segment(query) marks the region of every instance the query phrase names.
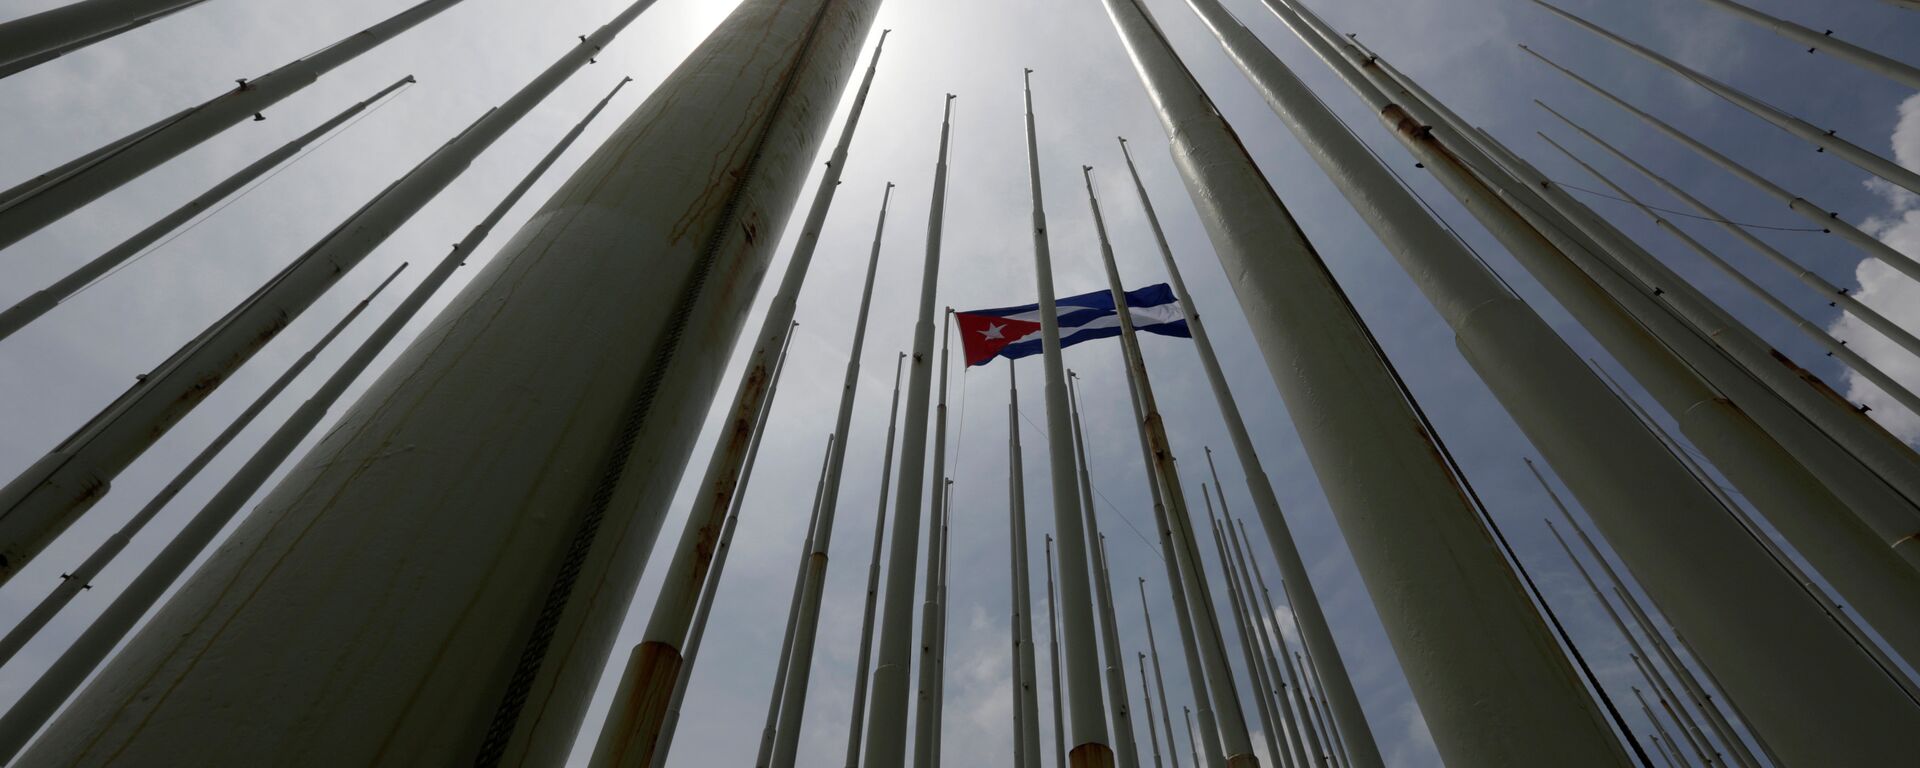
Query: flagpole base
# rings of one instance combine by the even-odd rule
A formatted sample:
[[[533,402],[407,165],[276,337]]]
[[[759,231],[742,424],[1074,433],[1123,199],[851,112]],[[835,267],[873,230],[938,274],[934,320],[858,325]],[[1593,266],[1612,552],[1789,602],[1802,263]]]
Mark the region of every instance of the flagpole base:
[[[1068,768],[1116,768],[1117,764],[1112,749],[1107,745],[1095,742],[1091,742],[1074,747],[1068,754]]]
[[[656,640],[637,645],[631,655],[590,764],[596,768],[650,768],[662,728],[684,660],[678,649]]]

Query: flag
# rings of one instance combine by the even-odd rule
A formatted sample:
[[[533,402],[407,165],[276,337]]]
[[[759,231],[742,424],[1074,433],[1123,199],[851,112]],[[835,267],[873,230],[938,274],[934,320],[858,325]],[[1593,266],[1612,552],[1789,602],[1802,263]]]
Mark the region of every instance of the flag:
[[[1015,359],[1039,354],[1042,350],[1038,304],[1013,307],[956,312],[954,318],[960,332],[967,366],[983,365],[996,357]],[[1110,291],[1102,290],[1055,300],[1062,348],[1095,339],[1114,337],[1120,334],[1119,318]],[[1136,331],[1190,339],[1187,321],[1169,285],[1161,283],[1126,292],[1126,300]]]

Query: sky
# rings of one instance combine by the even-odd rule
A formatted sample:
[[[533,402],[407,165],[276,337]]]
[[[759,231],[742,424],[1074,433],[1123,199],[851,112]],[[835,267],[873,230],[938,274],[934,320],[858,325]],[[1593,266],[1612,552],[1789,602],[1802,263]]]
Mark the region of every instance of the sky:
[[[837,765],[843,751],[895,353],[911,344],[942,93],[958,93],[939,303],[959,309],[1006,306],[1034,301],[1021,68],[1032,68],[1056,284],[1063,295],[1105,287],[1079,166],[1092,166],[1121,271],[1131,288],[1166,279],[1114,136],[1126,136],[1217,347],[1384,754],[1394,766],[1440,763],[1280,399],[1165,149],[1164,134],[1098,0],[884,3],[867,50],[882,27],[894,29],[799,306],[800,324],[673,749],[672,765],[738,764],[752,760],[823,442],[830,430],[881,189],[897,182],[884,240],[803,733],[803,766]],[[420,80],[251,192],[0,345],[0,473],[17,473],[407,168],[592,30],[620,7],[609,0],[470,0],[322,78],[317,84],[1,253],[0,303],[18,300],[231,172],[407,72]],[[1523,0],[1323,0],[1311,4],[1551,176],[1587,188],[1600,187],[1532,134],[1544,129],[1655,206],[1680,207],[1628,169],[1572,136],[1530,102],[1542,99],[1740,221],[1799,228],[1802,222],[1780,205],[1535,63],[1513,46],[1525,42],[1907,252],[1920,256],[1920,202]],[[415,263],[65,614],[0,673],[0,700],[14,696],[437,259],[623,74],[636,78],[524,200],[475,260],[486,259],[734,5],[716,0],[662,0],[113,483],[113,492],[0,592],[0,621],[12,621],[137,508],[276,375],[398,263]],[[1623,646],[1538,521],[1551,504],[1520,459],[1534,454],[1511,420],[1453,348],[1450,331],[1178,0],[1146,2],[1344,286],[1598,673],[1618,697],[1633,677]],[[211,2],[0,82],[0,185],[28,177],[392,14],[402,3],[376,0]],[[961,371],[956,349],[951,389],[948,474],[955,479],[944,756],[956,766],[1009,763],[1011,707],[1004,363]],[[1899,86],[1693,1],[1565,0],[1561,5],[1873,150],[1920,169],[1920,98]],[[1190,701],[1153,531],[1118,351],[1112,342],[1089,343],[1064,352],[1081,377],[1100,526],[1108,537],[1125,655],[1147,647],[1132,583],[1144,575],[1175,709]],[[1378,120],[1256,0],[1225,2],[1582,354],[1626,379],[1601,348],[1379,127]],[[1606,216],[1801,365],[1810,368],[1909,441],[1920,435],[1920,420],[1854,377],[1786,322],[1617,200],[1585,197]],[[1196,492],[1213,448],[1229,504],[1245,520],[1253,515],[1238,464],[1189,341],[1147,338],[1143,347],[1183,476]],[[1920,329],[1920,289],[1832,236],[1768,230],[1760,236],[1909,328]],[[1811,295],[1710,223],[1675,221],[1817,324],[1831,329],[1899,380],[1920,383],[1920,363]],[[1753,6],[1910,61],[1920,15],[1876,0],[1751,0]],[[1036,609],[1043,605],[1042,537],[1051,531],[1043,410],[1037,366],[1021,366],[1023,440]],[[582,764],[669,554],[656,549],[584,725],[573,763]],[[744,351],[737,351],[661,537],[673,541]],[[379,370],[474,273],[463,269],[374,368]],[[0,20],[60,5],[59,0],[0,0]],[[788,227],[770,275],[786,261],[798,227]],[[1269,579],[1278,571],[1264,545],[1254,548]],[[749,334],[764,311],[764,294],[743,326]]]

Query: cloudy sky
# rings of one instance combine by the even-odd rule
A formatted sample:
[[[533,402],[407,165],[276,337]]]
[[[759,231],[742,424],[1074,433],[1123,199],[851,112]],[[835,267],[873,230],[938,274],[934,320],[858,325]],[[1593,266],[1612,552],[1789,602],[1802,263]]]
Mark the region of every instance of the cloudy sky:
[[[1105,287],[1078,167],[1093,164],[1123,274],[1134,286],[1165,279],[1113,138],[1128,136],[1311,571],[1384,753],[1393,766],[1437,766],[1438,758],[1274,388],[1164,148],[1162,130],[1098,0],[893,0],[875,25],[894,30],[798,315],[801,325],[675,745],[673,765],[740,764],[752,759],[805,520],[822,442],[831,424],[875,211],[885,181],[897,181],[859,393],[803,741],[804,765],[836,765],[843,748],[893,358],[910,340],[942,93],[959,93],[940,302],[963,310],[1033,301],[1019,70],[1033,68],[1057,284],[1063,294]],[[0,254],[0,302],[11,303],[115,243],[228,173],[407,72],[420,81],[280,174],[0,346],[0,473],[17,473],[404,170],[617,11],[614,0],[468,0],[240,126]],[[1783,207],[1535,64],[1512,46],[1524,41],[1913,254],[1920,254],[1920,203],[1522,0],[1323,0],[1313,5],[1559,180],[1599,187],[1532,135],[1568,133],[1529,103],[1540,97],[1742,221],[1799,227]],[[1538,523],[1550,503],[1520,463],[1533,450],[1456,352],[1444,324],[1179,0],[1147,3],[1317,245],[1616,695],[1633,675],[1624,650]],[[718,0],[662,0],[612,45],[116,481],[111,495],[0,592],[0,620],[11,621],[145,500],[285,366],[401,260],[416,263],[398,287],[410,286],[622,74],[636,80],[501,226],[484,259],[732,7]],[[218,0],[0,82],[0,183],[7,186],[370,24],[404,5],[396,0]],[[956,480],[945,749],[953,765],[1005,764],[1010,739],[1004,363],[953,374],[949,472]],[[1691,0],[1565,0],[1565,6],[1883,154],[1920,169],[1920,97]],[[1067,365],[1083,373],[1091,462],[1112,557],[1125,654],[1147,647],[1132,581],[1146,576],[1174,707],[1189,703],[1115,344],[1092,343],[1067,351]],[[1581,351],[1618,373],[1601,349],[1379,129],[1376,119],[1255,0],[1226,1]],[[1819,373],[1911,441],[1920,420],[1856,381],[1795,329],[1621,203],[1589,202],[1797,361]],[[0,698],[15,696],[319,378],[297,382],[56,624],[0,673]],[[1243,518],[1251,504],[1189,343],[1153,337],[1143,342],[1176,450],[1197,489],[1205,446],[1218,446],[1228,499]],[[1781,231],[1762,237],[1911,328],[1920,328],[1916,288],[1828,235]],[[1920,381],[1920,363],[1849,321],[1710,224],[1680,224],[1802,312],[1905,381]],[[1920,16],[1874,0],[1751,0],[1753,6],[1911,60]],[[1030,548],[1037,562],[1050,519],[1038,377],[1023,367]],[[649,570],[582,733],[589,748],[625,653],[636,642],[660,574]],[[1595,163],[1655,205],[1676,206],[1617,162]],[[0,0],[0,20],[57,6],[61,0]],[[362,320],[315,365],[328,370],[373,324]],[[412,336],[473,271],[465,270],[405,335]],[[689,503],[684,485],[662,539],[671,542]],[[712,434],[693,449],[696,480]],[[1568,146],[1599,162],[1598,151],[1574,139]]]

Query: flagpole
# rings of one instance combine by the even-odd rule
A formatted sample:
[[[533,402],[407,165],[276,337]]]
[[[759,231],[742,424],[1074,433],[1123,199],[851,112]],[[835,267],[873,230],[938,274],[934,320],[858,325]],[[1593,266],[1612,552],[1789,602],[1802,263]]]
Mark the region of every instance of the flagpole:
[[[1014,360],[1008,359],[1009,399],[1008,414],[1009,436],[1009,508],[1012,605],[1015,613],[1013,622],[1015,675],[1016,751],[1016,766],[1040,768],[1041,762],[1036,660],[1034,646],[1031,592],[1027,538],[1028,529],[1025,500],[1024,458],[1020,440],[1018,391]]]
[[[1175,733],[1171,724],[1169,707],[1162,668],[1152,627],[1151,616],[1144,587],[1145,577],[1138,577],[1138,587],[1141,600],[1143,619],[1149,643],[1149,651],[1153,662],[1155,685],[1159,695],[1161,718],[1168,740],[1167,754],[1173,768],[1180,768],[1175,740]],[[1194,768],[1203,768],[1196,764]]]
[[[1255,597],[1246,546],[1235,527],[1237,522],[1231,513],[1214,465],[1210,448],[1204,448],[1214,489],[1220,504],[1220,511],[1226,522],[1227,534],[1237,561],[1240,592],[1244,610],[1258,640],[1269,683],[1266,693],[1278,704],[1274,708],[1276,721],[1288,725],[1285,733],[1274,738],[1284,738],[1298,765],[1310,765],[1305,745],[1298,730],[1291,726],[1296,723],[1294,702],[1289,700],[1289,688],[1296,699],[1301,695],[1300,681],[1283,674],[1268,629],[1271,607],[1264,618],[1255,619],[1261,613],[1259,601]],[[1312,746],[1315,753],[1322,752],[1322,747],[1315,738]],[[1304,700],[1300,700],[1301,709],[1305,707]]]
[[[1138,768],[1138,754],[1132,738],[1133,726],[1124,677],[1124,665],[1119,647],[1118,630],[1112,610],[1109,573],[1104,558],[1104,536],[1100,532],[1094,505],[1090,468],[1085,449],[1085,435],[1080,413],[1076,371],[1068,368],[1067,373],[1077,473],[1084,514],[1088,550],[1094,559],[1092,564],[1101,654],[1104,664],[1106,691],[1105,702],[1115,735],[1116,761],[1121,768]]]
[[[1781,300],[1672,223],[1599,171],[1544,133],[1536,132],[1540,137],[1620,197],[1647,215],[1657,227],[1666,232],[1730,278],[1848,367],[1865,378],[1914,414],[1920,415],[1920,399],[1877,367],[1857,354],[1822,328],[1807,320]],[[1920,552],[1911,556],[1914,565],[1920,566]],[[1559,114],[1541,104],[1549,113]]]
[[[1208,493],[1209,485],[1203,481],[1201,488],[1203,500],[1207,509],[1217,555],[1221,561],[1221,573],[1226,583],[1229,601],[1239,637],[1244,662],[1256,688],[1256,707],[1263,724],[1263,736],[1269,755],[1278,765],[1285,766],[1286,762],[1280,745],[1282,724],[1273,708],[1272,692],[1275,687],[1268,671],[1261,663],[1255,647],[1255,637],[1239,583]]]
[[[896,361],[896,371],[882,463],[873,542],[868,575],[857,669],[854,685],[852,710],[849,719],[849,733],[845,768],[858,768],[871,663],[873,635],[879,586],[881,557],[886,527],[886,518],[900,399],[900,383],[906,352],[899,352]]]
[[[1784,131],[1815,146],[1817,151],[1829,153],[1871,174],[1915,193],[1920,193],[1920,173],[1906,168],[1895,162],[1836,136],[1835,131],[1825,130],[1641,45],[1629,41],[1595,24],[1541,0],[1532,0],[1538,5],[1616,46],[1633,53],[1695,84]]]
[[[1194,738],[1194,734],[1191,710],[1187,707],[1183,705],[1183,717],[1185,722],[1192,758],[1194,765],[1199,766],[1203,764],[1198,750],[1199,741]]]
[[[1920,338],[1889,320],[1885,316],[1855,299],[1848,290],[1837,287],[1813,271],[1802,266],[1740,225],[1562,114],[1536,101],[1541,106],[1579,133],[1706,218],[1710,220],[1810,288],[1816,296],[1858,319],[1914,355],[1920,356]]]
[[[1629,687],[1641,705],[1646,716],[1654,725],[1658,733],[1664,736],[1666,740],[1662,747],[1670,752],[1669,756],[1676,764],[1690,768],[1693,764],[1674,744],[1673,737],[1659,718],[1654,710],[1648,705],[1640,688],[1633,686]]]
[[[1624,759],[1597,710],[1579,689],[1543,622],[1534,614],[1350,303],[1231,128],[1216,110],[1137,0],[1104,0],[1156,105],[1194,202],[1237,292],[1290,413],[1315,415],[1294,423],[1364,577],[1381,597],[1391,587],[1395,599],[1375,602],[1444,755],[1461,764]],[[1389,521],[1373,513],[1380,508],[1410,511]],[[1488,716],[1506,724],[1497,735],[1484,729]],[[1486,619],[1464,623],[1465,614]]]
[[[1329,736],[1329,741],[1341,764],[1350,766],[1350,761],[1342,747],[1343,743],[1337,723],[1332,714],[1319,679],[1316,675],[1310,659],[1305,659],[1302,665],[1302,671],[1309,679],[1313,693],[1313,699],[1324,722]]]
[[[1551,243],[1558,254],[1522,248],[1511,252],[1651,393],[1723,472],[1757,503],[1791,509],[1880,509],[1899,516],[1915,513],[1915,505],[1806,419],[1665,305],[1649,290],[1602,260],[1607,250],[1555,205],[1542,198],[1544,177],[1521,173],[1528,166],[1487,135],[1475,129],[1387,61],[1321,23],[1314,27],[1322,39],[1339,42],[1350,68],[1358,68],[1382,89],[1405,99],[1417,119],[1431,125],[1449,149],[1457,151],[1502,200]],[[1317,20],[1308,12],[1298,18],[1312,26]],[[1579,205],[1563,196],[1561,203]]]
[[[1048,601],[1051,644],[1052,701],[1057,768],[1067,768],[1066,735],[1063,713],[1064,704],[1061,682],[1061,661],[1058,626],[1056,617],[1054,568],[1052,554],[1053,536],[1047,533],[1045,541],[1045,550],[1048,572]]]
[[[1823,33],[1789,21],[1772,16],[1731,0],[1703,0],[1709,4],[1754,23],[1768,28],[1775,33],[1797,43],[1808,46],[1807,52],[1824,51],[1842,60],[1878,75],[1894,80],[1912,89],[1920,89],[1920,67],[1916,67],[1834,37],[1831,29]]]
[[[1173,455],[1139,347],[1131,315],[1096,198],[1091,195],[1090,170],[1082,169],[1087,177],[1102,259],[1121,332],[1121,351],[1128,375],[1129,389],[1145,461],[1156,501],[1156,522],[1162,526],[1163,559],[1168,566],[1170,584],[1182,585],[1176,595],[1176,613],[1189,649],[1190,678],[1201,701],[1202,737],[1208,739],[1209,757],[1228,768],[1258,765],[1228,660],[1226,647]]]
[[[755,764],[759,768],[770,766],[781,710],[782,695],[793,659],[793,645],[803,597],[804,581],[812,548],[812,541],[818,530],[826,479],[836,435],[829,432],[816,485],[816,495],[813,502],[788,610],[788,617],[772,683],[767,715]]]
[[[622,686],[637,692],[633,699],[640,706],[621,708],[623,719],[604,726],[622,732],[612,759],[626,762],[628,751],[636,751],[643,762],[653,754],[663,714],[657,707],[663,693],[677,683],[677,667],[683,663],[681,649],[697,594],[711,563],[709,545],[739,490],[738,481],[755,415],[767,397],[766,388],[775,355],[785,345],[802,287],[811,268],[825,222],[835,197],[889,30],[882,29],[813,196],[792,253],[752,341],[753,346],[739,377],[721,432],[700,478],[700,492],[680,531],[639,644],[632,651]],[[663,497],[656,503],[664,505],[672,500]],[[653,511],[664,518],[664,508]]]
[[[277,397],[333,342],[409,264],[403,263],[346,313],[270,384],[138,511],[73,569],[62,574],[60,582],[0,638],[0,666],[9,661],[80,593],[93,587],[93,579],[131,543],[132,538],[142,530]],[[140,609],[143,614],[150,605],[143,602]]]
[[[463,0],[424,0],[396,14],[255,78],[237,80],[238,85],[218,96],[164,118],[97,149],[0,192],[0,249],[6,248],[247,119],[264,120],[263,111],[317,81],[322,76],[454,6]],[[595,32],[596,42],[610,42],[610,36]],[[652,2],[642,0],[633,17]],[[18,63],[6,60],[0,67]]]
[[[744,498],[746,488],[763,442],[773,403],[773,396],[781,379],[793,337],[790,331],[785,337],[767,386],[768,397],[764,399],[755,420],[749,448],[739,478],[739,492],[733,496],[728,515],[721,529],[711,565],[684,645],[685,653],[650,762],[650,768],[665,768],[704,634],[708,619],[713,608]],[[599,753],[615,735],[603,727],[590,765],[600,766],[605,757]],[[616,698],[615,709],[625,705]],[[617,721],[610,713],[609,722]]]
[[[1628,629],[1624,621],[1615,610],[1610,602],[1602,593],[1583,564],[1575,556],[1550,519],[1547,523],[1551,532],[1578,571],[1617,629],[1627,641],[1633,655],[1646,659],[1646,650]],[[1655,690],[1657,695],[1669,699],[1675,698],[1673,691],[1667,680],[1655,670],[1652,674],[1646,674],[1649,683]],[[1700,731],[1699,725],[1685,709],[1681,708],[1675,719],[1682,729],[1691,733]],[[1669,666],[1669,673],[1678,679],[1684,680],[1691,672],[1682,666]],[[1611,568],[1595,549],[1589,549],[1605,569]],[[1568,514],[1567,519],[1571,522],[1572,518]]]
[[[1680,702],[1669,693],[1655,697],[1665,711],[1677,722],[1684,722],[1682,733],[1703,764],[1710,766],[1728,766],[1727,760],[1717,747],[1698,726],[1696,721]],[[1653,674],[1652,667],[1643,657],[1630,653],[1630,660],[1636,667],[1644,679],[1651,680]]]
[[[950,566],[951,520],[951,496],[953,480],[946,477],[944,484],[940,533],[938,611],[940,628],[932,663],[935,669],[934,682],[932,748],[932,766],[937,768],[941,765],[943,753],[942,746],[944,731],[945,652],[948,639],[948,594]]]
[[[415,82],[413,75],[407,75],[321,124],[261,157],[102,254],[0,312],[0,339],[5,339],[90,285],[112,273],[114,269],[145,252],[147,248],[255,180],[280,167],[303,149],[312,145],[402,87]]]
[[[949,307],[943,311],[939,367],[940,374],[935,409],[933,440],[933,456],[928,493],[930,500],[926,574],[924,581],[918,687],[915,714],[914,764],[917,768],[935,768],[940,760],[937,747],[941,723],[939,719],[942,671],[937,663],[938,639],[944,635],[940,578],[944,568],[942,544],[947,526],[944,489],[945,473],[948,373],[950,359],[949,344],[953,310]]]
[[[1070,765],[1074,768],[1104,768],[1115,764],[1115,752],[1109,744],[1109,732],[1102,711],[1098,645],[1089,577],[1088,540],[1079,503],[1065,373],[1063,368],[1050,249],[1048,245],[1030,81],[1031,70],[1025,70],[1026,125],[1036,283],[1042,340],[1043,395],[1046,406],[1048,443],[1056,530],[1060,536],[1060,588],[1064,630],[1068,705],[1067,714],[1071,721]]]
[[[1150,744],[1155,768],[1161,768],[1163,764],[1157,731],[1158,727],[1153,719],[1153,706],[1152,702],[1153,690],[1146,671],[1146,654],[1137,652],[1137,658],[1143,694],[1143,703],[1146,714],[1145,721],[1149,727]],[[1168,732],[1168,738],[1172,739],[1172,733]]]
[[[911,672],[913,645],[912,599],[926,479],[925,453],[928,436],[928,408],[932,385],[933,327],[936,317],[945,322],[936,305],[951,128],[952,94],[945,95],[939,151],[936,160],[920,295],[916,313],[907,401],[908,409],[898,473],[894,531],[890,542],[877,665],[871,678],[872,699],[864,764],[876,768],[901,765],[905,762],[907,712],[912,703]]]
[[[82,0],[0,23],[0,78],[6,77],[200,4],[203,0]]]
[[[1332,743],[1334,739],[1319,709],[1313,705],[1314,697],[1308,677],[1309,673],[1303,657],[1299,652],[1294,652],[1292,665],[1298,676],[1308,702],[1307,708],[1307,716],[1304,720],[1307,727],[1317,733],[1324,742]],[[1322,761],[1331,766],[1335,764],[1336,758],[1331,748],[1322,753]]]
[[[1242,468],[1245,483],[1283,577],[1301,586],[1299,603],[1302,620],[1298,625],[1302,640],[1311,650],[1324,680],[1330,680],[1329,693],[1333,705],[1354,736],[1354,747],[1362,752],[1363,766],[1383,766],[1367,721],[1306,570],[1306,566],[1227,381],[1200,314],[1184,282],[1150,198],[1134,164],[1125,138],[1120,139],[1122,152],[1175,293],[1179,299],[1199,357]]]
[[[846,440],[834,442],[828,465],[816,532],[809,540],[811,551],[803,574],[804,592],[799,605],[793,652],[794,660],[783,688],[772,762],[776,768],[789,768],[796,760],[818,627],[819,616],[829,560],[830,546],[846,452]],[[857,394],[859,373],[876,275],[880,257],[887,210],[894,184],[890,180],[885,187],[855,323],[836,418],[835,434],[848,435]]]
[[[1920,280],[1920,262],[1851,224],[1839,215],[1789,191],[1669,124],[1654,117],[1587,79],[1556,63],[1526,45],[1519,45],[1522,50],[1660,132],[1784,204],[1823,231],[1835,234],[1891,267],[1916,280]]]

